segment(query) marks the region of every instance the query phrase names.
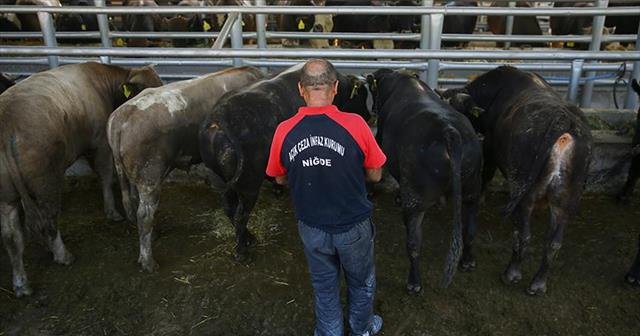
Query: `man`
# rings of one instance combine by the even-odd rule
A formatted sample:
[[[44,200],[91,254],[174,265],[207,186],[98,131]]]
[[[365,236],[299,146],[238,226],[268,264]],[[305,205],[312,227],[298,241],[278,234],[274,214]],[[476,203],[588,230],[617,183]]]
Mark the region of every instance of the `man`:
[[[351,335],[375,335],[382,328],[382,317],[373,314],[373,302],[376,282],[373,252],[374,228],[370,218],[373,204],[366,197],[365,179],[376,183],[381,177],[381,168],[386,160],[365,121],[358,115],[339,111],[332,103],[338,87],[337,74],[332,64],[325,60],[310,60],[303,67],[298,89],[307,106],[301,107],[296,115],[280,124],[275,132],[266,173],[274,177],[279,184],[289,184],[298,221],[299,234],[304,246],[315,294],[315,307],[316,321],[315,336],[344,335],[342,312],[340,301],[340,272],[344,270],[348,288],[349,314],[348,321]]]

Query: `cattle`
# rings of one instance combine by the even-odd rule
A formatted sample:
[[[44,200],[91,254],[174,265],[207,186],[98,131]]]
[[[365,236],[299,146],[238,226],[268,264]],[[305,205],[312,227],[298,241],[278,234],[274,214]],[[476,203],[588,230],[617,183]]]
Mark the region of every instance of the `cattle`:
[[[41,31],[39,20],[36,14],[17,14],[17,17],[20,23],[21,29],[23,31]],[[60,7],[62,6],[59,0],[17,0],[15,4],[22,6],[28,5],[37,6],[45,6]]]
[[[162,180],[175,168],[188,170],[190,166],[201,162],[198,146],[198,130],[205,117],[213,108],[220,97],[227,92],[246,86],[263,78],[260,70],[250,67],[228,69],[189,80],[175,82],[162,87],[146,90],[114,111],[109,119],[107,129],[109,143],[111,147],[122,193],[122,198],[127,217],[130,221],[138,224],[140,247],[139,262],[144,270],[151,272],[158,267],[152,255],[151,241],[154,215],[158,205]]]
[[[82,156],[90,157],[93,168],[101,178],[105,211],[109,219],[119,220],[123,219],[116,209],[112,190],[113,174],[113,162],[106,135],[105,126],[110,113],[127,99],[147,87],[161,86],[162,82],[152,67],[130,69],[89,62],[81,64],[67,65],[33,75],[11,87],[0,96],[0,221],[3,241],[13,269],[13,286],[16,297],[32,294],[24,268],[23,257],[24,244],[20,220],[24,218],[24,225],[34,236],[42,238],[52,253],[54,261],[68,266],[74,259],[63,243],[60,232],[56,226],[56,219],[60,211],[65,169]]]
[[[123,23],[122,30],[132,32],[155,32],[164,30],[163,18],[158,14],[152,14],[136,15],[132,14],[123,16]],[[125,0],[123,6],[142,7],[156,7],[158,6],[155,0]],[[150,45],[149,40],[144,38],[132,38],[127,40],[127,46],[132,47],[146,47]]]
[[[476,26],[477,16],[447,15],[444,18],[443,27],[443,33],[448,34],[472,34]],[[471,7],[477,7],[477,1],[454,0],[450,0],[445,2],[445,7],[456,7],[460,6]],[[464,42],[442,41],[442,47],[465,47],[466,43]]]
[[[179,14],[171,18],[165,19],[163,24],[165,29],[168,31],[187,32],[200,32],[219,31],[220,29],[216,15],[190,14]],[[199,45],[197,44],[204,42],[206,45],[210,39],[173,39],[173,47],[185,47]],[[212,3],[210,1],[196,0],[182,0],[176,5],[181,6],[188,6],[197,7],[208,6]]]
[[[14,85],[15,85],[15,81],[7,75],[0,73],[0,94],[6,90],[10,87]]]
[[[501,66],[478,77],[461,89],[453,89],[445,92],[444,97],[449,99],[454,107],[468,116],[477,131],[484,135],[483,150],[484,155],[483,178],[483,187],[493,178],[496,168],[500,170],[509,187],[509,201],[504,214],[513,219],[515,227],[512,258],[502,278],[506,284],[516,284],[523,279],[520,268],[524,252],[531,238],[530,218],[536,204],[545,200],[550,210],[550,226],[548,240],[545,245],[541,265],[526,291],[533,296],[546,293],[549,269],[561,246],[564,230],[577,211],[591,159],[592,139],[585,115],[579,108],[566,102],[539,76],[508,66]]]
[[[550,16],[550,24],[551,30],[554,35],[581,35],[585,34],[586,29],[592,27],[593,18],[586,16]],[[556,7],[594,7],[594,2],[577,2],[573,3],[563,2],[555,2],[553,6]],[[588,49],[588,43],[581,43],[567,42],[563,45],[568,48],[572,48],[584,50]]]
[[[282,31],[291,32],[331,32],[333,27],[332,15],[322,15],[306,14],[286,15],[278,15],[278,26]],[[277,0],[274,5],[283,6],[325,6],[325,0]],[[282,45],[286,47],[298,46],[301,42],[297,39],[282,39]],[[314,47],[328,47],[329,43],[325,40],[310,40],[309,43]]]
[[[64,14],[58,16],[56,20],[56,31],[71,31],[75,32],[84,31],[97,31],[98,29],[97,15],[93,14]],[[95,6],[95,2],[92,0],[70,0],[62,2],[64,6]],[[69,43],[80,43],[95,42],[95,39],[65,39],[61,41]]]
[[[542,35],[541,29],[536,17],[534,16],[515,16],[514,18],[512,32],[513,35]],[[488,16],[487,21],[490,31],[494,34],[504,35],[506,30],[506,16]],[[519,42],[512,42],[511,45],[518,47],[545,47],[545,43]],[[531,7],[527,1],[519,1],[515,3],[517,7]],[[491,7],[500,7],[504,6],[504,3],[499,2],[491,3]],[[504,45],[504,43],[500,42],[496,44],[499,48]]]
[[[633,153],[631,164],[629,168],[627,179],[624,186],[617,196],[617,200],[625,203],[629,202],[640,174],[640,154],[638,153],[640,150],[640,108],[637,116],[637,120],[635,128],[635,133],[632,141]],[[640,235],[639,240],[638,252],[634,262],[628,273],[626,274],[625,278],[627,282],[633,285],[640,286]],[[633,79],[631,85],[636,94],[640,96],[640,86],[635,78]]]
[[[374,99],[373,111],[378,117],[378,129],[376,138],[388,158],[386,167],[400,185],[400,200],[406,232],[406,249],[410,264],[407,289],[412,294],[420,293],[422,286],[419,265],[422,241],[422,223],[427,209],[438,203],[441,197],[448,195],[453,205],[453,234],[443,282],[443,286],[448,286],[452,280],[458,260],[461,270],[472,271],[476,264],[471,249],[476,229],[476,219],[481,189],[482,148],[479,140],[470,122],[435,94],[425,83],[410,75],[383,69],[375,72],[368,82]]]
[[[225,213],[231,220],[236,232],[236,258],[240,261],[249,261],[248,247],[254,239],[252,234],[246,228],[247,221],[257,199],[260,187],[266,176],[265,171],[272,138],[278,124],[294,115],[304,103],[298,92],[297,85],[301,71],[302,63],[283,72],[271,79],[262,81],[242,90],[227,95],[221,99],[203,123],[199,133],[200,156],[211,172],[211,185],[223,193],[223,205]],[[369,114],[366,104],[368,93],[363,81],[351,76],[339,75],[338,93],[334,101],[340,110],[357,113],[368,120]]]

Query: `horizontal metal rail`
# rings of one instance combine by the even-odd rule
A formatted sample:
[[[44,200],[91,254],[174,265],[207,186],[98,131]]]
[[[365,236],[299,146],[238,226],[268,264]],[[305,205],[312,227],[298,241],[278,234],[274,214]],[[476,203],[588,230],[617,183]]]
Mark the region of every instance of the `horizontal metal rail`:
[[[622,52],[602,51],[512,51],[506,53],[502,51],[472,50],[392,50],[385,49],[365,50],[351,49],[251,49],[247,48],[239,49],[174,48],[112,48],[90,47],[34,47],[12,46],[0,46],[0,56],[9,55],[26,55],[93,56],[184,57],[213,57],[217,58],[232,57],[258,58],[263,57],[315,58],[319,57],[326,58],[372,59],[379,58],[410,59],[473,59],[510,60],[525,59],[548,60],[571,60],[575,59],[620,61],[629,60],[640,60],[640,51],[626,51]]]
[[[368,14],[383,15],[408,15],[413,16],[433,14],[452,15],[470,15],[475,16],[480,15],[511,16],[579,16],[612,15],[631,16],[640,14],[640,7],[631,6],[603,8],[591,7],[550,7],[546,8],[500,7],[450,7],[402,6],[375,6],[371,7],[361,6],[329,6],[325,7],[321,6],[212,6],[208,7],[178,6],[140,7],[123,6],[101,7],[77,6],[54,7],[44,6],[6,6],[0,6],[0,13],[17,13],[21,14],[42,12],[66,14],[182,14],[228,14],[232,13],[251,14],[323,14],[346,15],[364,15]]]

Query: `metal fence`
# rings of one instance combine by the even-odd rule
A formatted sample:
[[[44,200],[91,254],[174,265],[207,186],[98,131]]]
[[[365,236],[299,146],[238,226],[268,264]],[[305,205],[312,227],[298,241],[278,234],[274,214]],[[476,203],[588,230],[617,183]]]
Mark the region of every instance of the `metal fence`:
[[[517,8],[514,1],[505,1],[506,7],[450,7],[434,6],[434,0],[422,0],[422,6],[390,7],[364,6],[351,7],[279,6],[266,6],[265,0],[255,0],[256,6],[239,7],[233,6],[199,7],[172,6],[156,7],[113,7],[105,5],[105,0],[95,0],[96,7],[73,7],[0,6],[0,13],[37,14],[42,32],[28,32],[2,33],[1,39],[18,38],[42,38],[45,46],[0,45],[0,66],[20,64],[47,64],[51,67],[98,57],[102,62],[126,65],[149,63],[174,66],[198,65],[229,66],[246,64],[262,67],[279,67],[288,66],[306,58],[321,57],[332,59],[337,67],[350,69],[407,68],[416,70],[430,86],[465,83],[466,78],[451,78],[444,75],[448,72],[487,70],[506,62],[526,70],[568,72],[566,76],[546,77],[553,85],[567,85],[567,98],[576,103],[582,85],[580,106],[590,107],[594,85],[613,85],[623,75],[640,78],[640,35],[603,35],[605,15],[640,16],[640,6],[608,7],[609,0],[594,0],[595,7]],[[267,14],[396,15],[421,16],[421,33],[345,33],[285,32],[267,31],[266,26]],[[109,30],[108,15],[151,14],[227,14],[226,20],[218,32],[197,33],[191,32],[122,32]],[[514,16],[593,16],[593,27],[591,36],[567,35],[511,35]],[[273,48],[267,44],[268,40],[282,38],[311,39],[351,39],[366,40],[379,39],[420,41],[420,49],[398,49],[388,50]],[[543,50],[440,50],[441,41],[541,42],[568,41],[589,43],[589,51],[547,49]],[[442,34],[443,20],[446,15],[481,15],[506,16],[505,35],[463,34]],[[114,47],[111,40],[120,38],[214,38],[213,48],[138,48]],[[55,32],[53,14],[82,14],[97,14],[99,32]],[[76,46],[57,46],[57,38],[94,38],[100,40],[100,47]],[[636,42],[636,51],[600,51],[602,42]],[[242,15],[256,14],[256,31],[243,32]],[[628,86],[624,108],[635,108],[637,104],[635,95]],[[176,73],[167,76],[171,78],[184,78],[192,75]],[[248,39],[255,40],[255,45],[248,46],[243,42]],[[610,78],[610,73],[617,73],[617,78]],[[225,47],[226,40],[230,40],[230,48]]]

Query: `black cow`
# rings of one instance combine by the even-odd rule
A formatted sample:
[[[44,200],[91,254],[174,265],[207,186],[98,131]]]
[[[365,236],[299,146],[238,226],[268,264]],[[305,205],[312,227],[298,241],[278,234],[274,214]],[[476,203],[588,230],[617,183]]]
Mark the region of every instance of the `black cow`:
[[[464,270],[474,270],[475,262],[471,249],[476,229],[476,217],[481,189],[481,175],[482,153],[481,144],[470,122],[440,98],[424,83],[413,76],[384,69],[374,73],[369,83],[374,99],[374,110],[378,116],[377,140],[388,158],[387,168],[400,185],[401,202],[406,233],[406,248],[410,263],[407,291],[418,294],[422,288],[419,266],[419,259],[422,242],[422,224],[426,209],[437,203],[442,196],[449,195],[453,204],[454,218],[451,248],[448,256],[443,285],[448,287],[455,272],[455,267],[461,256],[460,267]]]
[[[135,15],[125,15],[123,18],[123,25],[122,30],[132,32],[154,32],[163,30],[163,18],[158,14],[153,14]],[[143,7],[156,7],[158,6],[155,0],[125,0],[122,6]],[[149,39],[141,38],[133,38],[127,40],[127,46],[132,47],[145,47],[150,45]]]
[[[638,29],[640,22],[640,16],[607,16],[605,20],[605,26],[610,28],[615,27],[614,34],[632,34],[634,35],[638,33]],[[631,6],[640,6],[640,3],[630,3],[610,3],[608,7]],[[630,42],[624,42],[623,45],[628,45]]]
[[[444,16],[443,29],[443,33],[450,34],[472,34],[476,26],[477,16],[450,15]],[[445,3],[445,7],[455,7],[460,6],[473,7],[477,7],[477,1],[451,0]],[[442,47],[465,47],[466,42],[442,41]]]
[[[632,158],[631,166],[630,166],[626,183],[621,191],[617,196],[619,201],[628,202],[632,195],[637,181],[640,176],[640,154],[636,154]],[[640,236],[639,238],[639,248],[634,262],[626,277],[626,281],[632,284],[640,286]],[[634,136],[632,141],[632,145],[636,151],[640,148],[640,110],[639,108]],[[632,81],[632,87],[636,93],[640,96],[640,86],[635,78]]]
[[[14,85],[15,83],[15,81],[6,75],[1,73],[0,74],[0,94],[10,87]]]
[[[57,17],[56,22],[56,31],[70,31],[74,32],[87,31],[98,31],[98,27],[97,16],[94,14],[64,14]],[[63,6],[95,6],[95,2],[92,0],[69,0],[61,2]],[[61,42],[74,43],[82,43],[95,42],[97,39],[65,39]]]
[[[513,35],[542,35],[542,31],[536,17],[534,16],[515,16],[514,18],[512,32]],[[506,28],[506,16],[488,16],[487,21],[489,28],[492,33],[501,35],[505,34]],[[512,42],[511,45],[521,47],[545,47],[545,43],[517,42]],[[527,1],[519,1],[515,3],[517,7],[531,7]],[[505,2],[496,2],[491,4],[491,7],[501,7],[505,6]],[[504,43],[500,42],[496,45],[500,47],[504,45]]]
[[[212,171],[211,182],[214,187],[224,192],[223,200],[225,213],[231,219],[236,231],[236,257],[240,260],[246,260],[248,247],[253,238],[246,226],[250,213],[256,202],[260,186],[265,178],[265,171],[272,137],[278,124],[296,113],[299,107],[304,106],[304,102],[300,96],[297,87],[302,65],[295,65],[272,79],[259,82],[243,90],[223,96],[202,125],[199,135],[199,141],[201,157],[206,166]],[[363,82],[353,77],[339,75],[339,90],[334,102],[343,111],[355,112],[368,120],[369,113],[366,107],[367,91]]]
[[[477,131],[485,135],[484,150],[483,185],[489,183],[498,167],[507,181],[511,197],[504,213],[513,218],[515,225],[512,259],[503,275],[504,283],[518,283],[522,277],[520,267],[523,253],[530,240],[530,217],[536,203],[546,199],[551,213],[549,240],[545,246],[542,264],[526,291],[533,295],[546,293],[546,282],[550,265],[561,247],[563,233],[568,223],[577,210],[586,178],[591,157],[592,139],[586,118],[579,108],[568,103],[553,90],[541,77],[507,66],[501,66],[482,75],[461,89],[448,90],[444,95],[460,111],[467,112],[476,104],[485,111],[480,114],[476,108],[473,113],[466,113]]]
[[[168,31],[187,32],[200,32],[219,31],[220,29],[216,15],[202,14],[179,14],[164,20],[162,27]],[[173,47],[185,47],[196,46],[201,43],[208,44],[210,39],[173,39]],[[210,5],[209,1],[197,0],[180,0],[177,5],[182,6],[201,7]]]
[[[588,16],[550,16],[550,24],[551,30],[554,35],[583,35],[592,26],[593,18]],[[573,3],[567,2],[555,2],[553,7],[594,7],[594,2],[577,2]],[[583,50],[588,49],[589,43],[580,43],[568,42],[563,45],[568,48],[573,48]]]
[[[318,30],[316,26],[316,15],[307,13],[302,13],[294,15],[285,15],[283,14],[278,16],[278,26],[281,31],[290,32],[307,32],[311,31],[328,32],[332,31],[326,27],[322,27],[322,30]],[[283,6],[325,6],[325,0],[277,0],[274,5]],[[300,41],[296,39],[282,39],[282,46],[296,46],[300,44]],[[331,18],[331,15],[326,16]]]

